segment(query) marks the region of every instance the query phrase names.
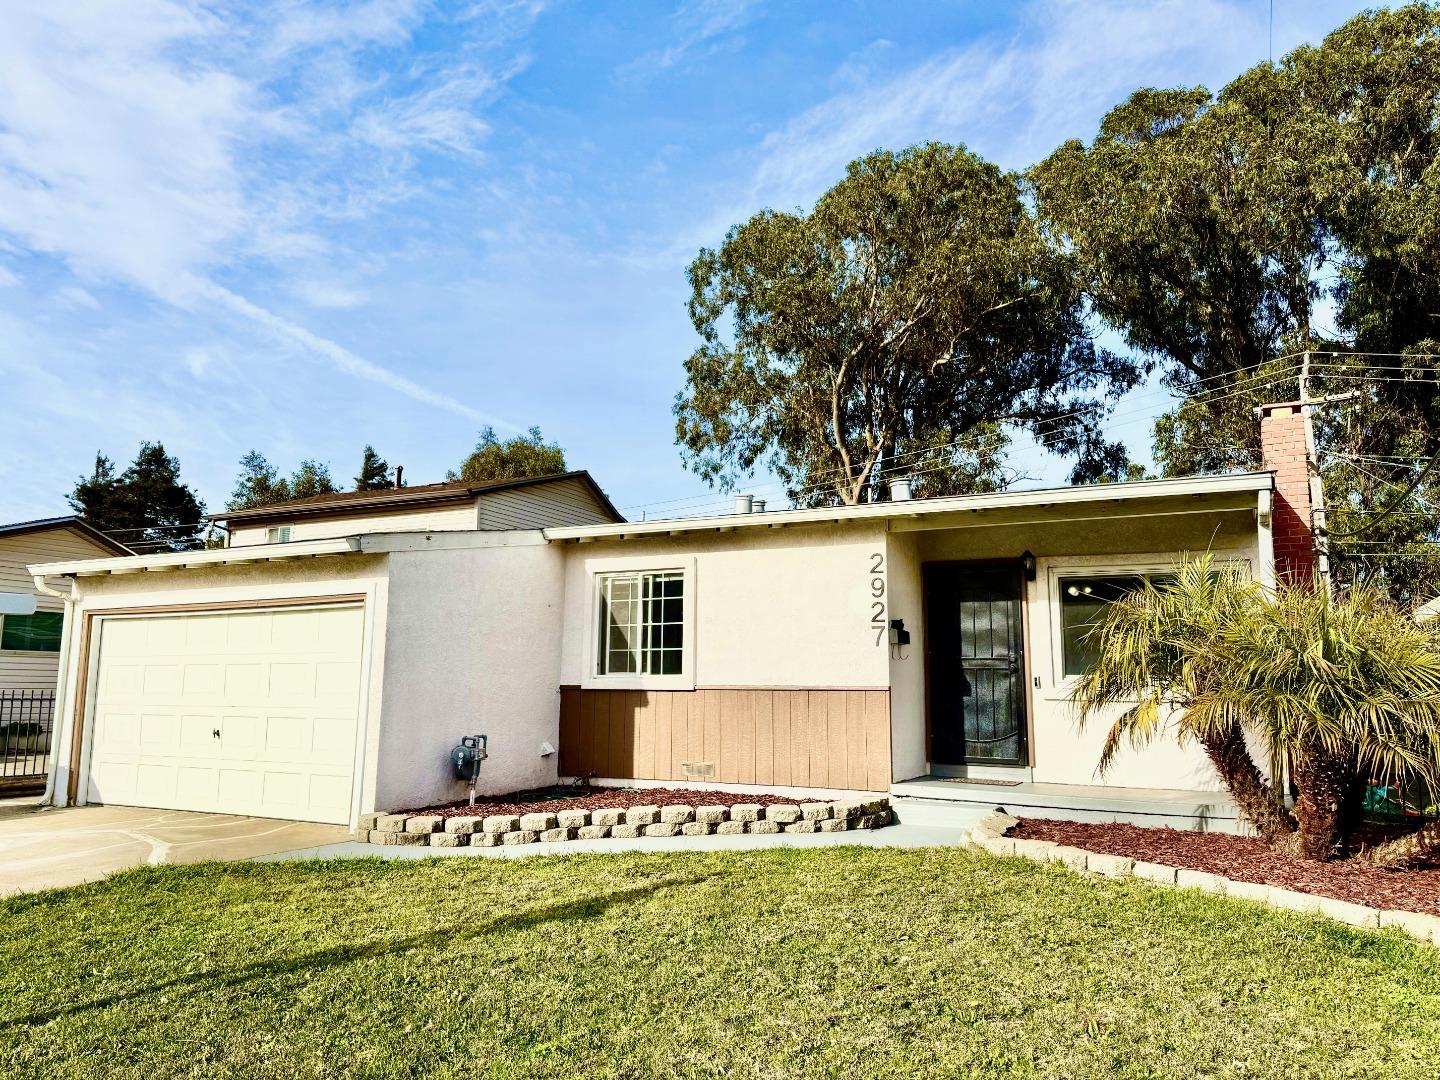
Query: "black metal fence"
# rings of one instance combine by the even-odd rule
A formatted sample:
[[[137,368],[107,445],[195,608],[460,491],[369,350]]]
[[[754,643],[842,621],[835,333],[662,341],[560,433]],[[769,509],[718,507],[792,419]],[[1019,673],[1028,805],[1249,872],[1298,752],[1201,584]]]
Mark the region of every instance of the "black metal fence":
[[[54,717],[55,691],[44,689],[0,689],[0,793],[13,794],[43,787],[47,773]]]

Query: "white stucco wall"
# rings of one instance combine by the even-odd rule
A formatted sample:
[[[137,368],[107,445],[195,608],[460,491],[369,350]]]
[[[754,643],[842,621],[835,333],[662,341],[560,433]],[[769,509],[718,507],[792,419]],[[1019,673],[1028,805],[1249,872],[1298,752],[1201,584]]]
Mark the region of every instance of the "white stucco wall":
[[[489,735],[489,759],[482,765],[479,792],[497,793],[554,783],[559,755],[541,756],[542,741],[558,747],[561,617],[564,583],[562,551],[535,534],[510,534],[509,546],[390,553],[383,722],[378,750],[377,806],[393,809],[464,797],[468,788],[451,776],[447,755],[463,735]]]
[[[594,574],[618,567],[660,569],[693,568],[693,683],[702,687],[887,687],[889,680],[886,644],[877,642],[872,623],[870,587],[872,556],[885,553],[883,524],[867,523],[852,526],[694,534],[630,541],[566,545],[565,604],[561,683],[596,684],[588,667],[596,621]]]
[[[925,666],[922,585],[922,564],[935,562],[1016,558],[1027,549],[1037,556],[1037,580],[1027,584],[1025,598],[1026,654],[1033,768],[1027,775],[1036,782],[1216,791],[1219,779],[1197,746],[1182,747],[1174,737],[1161,737],[1142,749],[1125,748],[1104,777],[1095,771],[1108,725],[1105,715],[1094,718],[1081,730],[1067,696],[1074,681],[1063,679],[1058,641],[1058,580],[1062,575],[1122,573],[1170,569],[1185,552],[1213,551],[1217,558],[1239,560],[1258,573],[1259,535],[1250,510],[1202,512],[1203,504],[1189,504],[1181,514],[1145,518],[1132,510],[1086,511],[1087,521],[1067,520],[1059,514],[1032,513],[1028,523],[891,533],[887,539],[891,569],[892,617],[904,617],[913,637],[908,660],[891,659],[893,768],[896,781],[925,774],[929,769],[925,730]]]
[[[910,646],[890,648],[888,666],[891,690],[892,778],[898,781],[926,775],[929,771],[925,721],[926,699],[925,666],[926,630],[918,533],[892,533],[887,536],[887,619],[902,619],[911,637]]]

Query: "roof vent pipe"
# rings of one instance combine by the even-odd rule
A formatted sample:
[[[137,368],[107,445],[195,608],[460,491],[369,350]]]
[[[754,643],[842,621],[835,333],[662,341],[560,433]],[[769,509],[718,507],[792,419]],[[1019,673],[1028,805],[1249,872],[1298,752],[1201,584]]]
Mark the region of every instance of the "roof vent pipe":
[[[752,512],[753,506],[753,496],[750,494],[737,494],[735,497],[735,503],[734,512],[737,514],[748,514]]]
[[[403,465],[397,465],[395,471],[395,476],[394,485],[395,489],[399,489],[403,487]]]
[[[763,513],[766,508],[766,500],[757,498],[752,500],[752,513]]]
[[[912,499],[911,484],[912,480],[908,477],[890,479],[889,484],[889,493],[891,502],[908,501]]]

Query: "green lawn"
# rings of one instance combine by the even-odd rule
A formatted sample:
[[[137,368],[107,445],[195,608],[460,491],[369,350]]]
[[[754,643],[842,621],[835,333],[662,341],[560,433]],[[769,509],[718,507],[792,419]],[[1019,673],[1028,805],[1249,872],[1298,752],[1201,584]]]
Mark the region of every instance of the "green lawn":
[[[1063,869],[950,849],[907,851],[855,847],[761,852],[221,865],[133,870],[101,884],[0,902],[0,1075],[102,1077],[230,1076],[601,1077],[1082,1077],[1435,1077],[1440,1056],[1440,952],[1390,933],[1378,934],[1191,892],[1080,878]]]

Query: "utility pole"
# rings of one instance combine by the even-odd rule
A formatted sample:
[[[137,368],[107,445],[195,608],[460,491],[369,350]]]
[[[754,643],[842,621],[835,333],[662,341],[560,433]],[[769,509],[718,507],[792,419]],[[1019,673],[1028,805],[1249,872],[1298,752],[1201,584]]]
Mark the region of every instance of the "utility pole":
[[[1312,513],[1312,527],[1316,556],[1316,570],[1328,588],[1329,582],[1328,544],[1325,537],[1325,509],[1323,481],[1320,473],[1309,388],[1311,352],[1307,349],[1303,352],[1298,389],[1298,400],[1304,426],[1304,440]]]

